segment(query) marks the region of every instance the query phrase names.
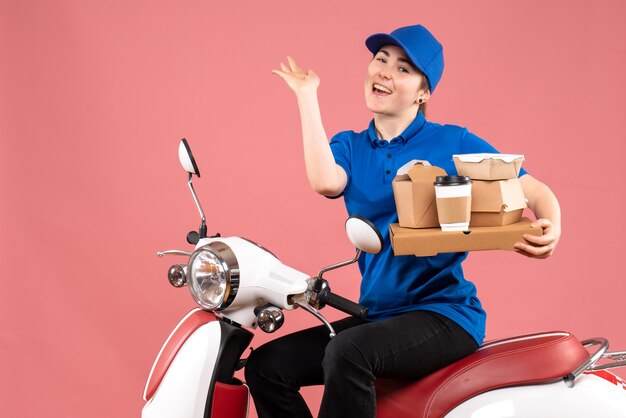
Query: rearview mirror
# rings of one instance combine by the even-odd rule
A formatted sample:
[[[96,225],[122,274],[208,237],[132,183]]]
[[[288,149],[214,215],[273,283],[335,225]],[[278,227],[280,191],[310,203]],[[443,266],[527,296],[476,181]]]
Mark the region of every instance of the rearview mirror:
[[[384,242],[381,234],[377,228],[372,222],[365,218],[357,215],[352,215],[346,222],[346,232],[349,239],[356,248],[371,254],[378,254],[383,248]]]
[[[194,174],[200,177],[200,173],[187,140],[183,138],[179,145],[178,151],[179,161],[188,174],[188,185],[197,208],[201,217],[201,224],[198,232],[192,231],[187,235],[187,241],[191,244],[197,244],[201,238],[207,238],[207,233],[206,220],[205,215],[199,200],[192,183],[192,178]]]
[[[188,143],[184,137],[180,142],[178,152],[179,160],[184,169],[190,174],[194,174],[200,177],[200,173]]]

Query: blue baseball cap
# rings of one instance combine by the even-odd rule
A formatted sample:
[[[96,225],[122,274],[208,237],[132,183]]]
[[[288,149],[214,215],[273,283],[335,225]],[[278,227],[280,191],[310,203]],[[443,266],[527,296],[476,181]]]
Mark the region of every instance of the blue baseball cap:
[[[397,29],[389,34],[380,33],[369,36],[365,42],[368,49],[375,55],[382,46],[391,44],[396,45],[402,48],[411,62],[421,71],[425,74],[432,94],[442,75],[444,66],[443,51],[442,46],[432,34],[422,25],[415,25]]]

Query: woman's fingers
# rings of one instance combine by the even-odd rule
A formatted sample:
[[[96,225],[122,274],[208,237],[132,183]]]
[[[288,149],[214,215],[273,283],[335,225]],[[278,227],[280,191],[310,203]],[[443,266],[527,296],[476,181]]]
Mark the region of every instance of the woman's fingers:
[[[290,67],[293,72],[305,72],[301,69],[303,68],[300,68],[292,57],[288,56],[287,59],[289,63]]]
[[[277,75],[282,78],[285,83],[294,91],[297,92],[300,87],[299,85],[300,81],[298,79],[294,74],[290,72],[286,72],[278,70],[272,70],[272,73]]]
[[[551,220],[543,218],[535,221],[530,225],[533,227],[540,227],[545,230],[546,229],[552,226]]]
[[[527,243],[521,242],[517,242],[514,247],[520,253],[529,257],[538,258],[545,258],[549,256],[553,253],[555,246],[555,241],[553,237],[546,237],[524,236],[524,239],[528,241]]]
[[[547,245],[553,241],[553,237],[549,235],[536,236],[528,234],[524,234],[522,238],[530,243],[535,244],[539,246],[543,246]]]
[[[292,89],[295,88],[296,79],[295,79],[293,74],[292,73],[288,71],[288,72],[277,70],[272,70],[272,73],[277,75],[283,79]]]
[[[286,79],[285,78],[287,74],[285,72],[278,70],[272,70],[272,73],[277,75],[284,79]]]
[[[551,255],[553,248],[551,245],[547,246],[537,247],[527,244],[521,243],[515,243],[515,250],[521,254],[528,257],[533,258],[546,258]]]
[[[287,57],[289,66],[281,62],[280,66],[283,73],[292,75],[298,78],[303,79],[307,77],[307,73],[299,67],[291,57]]]

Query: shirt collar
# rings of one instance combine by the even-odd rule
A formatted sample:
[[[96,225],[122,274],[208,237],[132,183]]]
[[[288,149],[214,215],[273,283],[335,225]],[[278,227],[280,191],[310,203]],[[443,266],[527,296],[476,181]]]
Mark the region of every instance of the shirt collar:
[[[397,137],[392,139],[389,143],[395,143],[399,142],[403,144],[405,143],[418,133],[425,124],[425,118],[422,112],[420,111],[415,118],[407,128]],[[373,118],[369,125],[368,130],[368,135],[371,142],[374,147],[382,143],[386,143],[387,141],[378,139]]]

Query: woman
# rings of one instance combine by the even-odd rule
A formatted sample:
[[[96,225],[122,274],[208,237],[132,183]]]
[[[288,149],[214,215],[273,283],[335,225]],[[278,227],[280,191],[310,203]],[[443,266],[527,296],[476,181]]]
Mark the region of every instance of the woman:
[[[452,174],[456,173],[451,154],[497,151],[488,143],[460,127],[426,122],[424,108],[444,72],[442,47],[430,32],[421,25],[399,28],[389,34],[374,34],[365,41],[374,58],[367,67],[365,81],[365,102],[374,117],[368,129],[358,133],[347,131],[335,135],[329,143],[323,127],[317,96],[319,77],[311,70],[305,72],[290,58],[275,71],[296,94],[301,117],[307,177],[314,191],[330,198],[343,196],[349,214],[359,214],[373,221],[384,235],[385,249],[377,255],[366,254],[358,261],[362,277],[360,303],[370,308],[367,321],[350,317],[333,323],[337,336],[329,341],[326,329],[322,326],[291,334],[266,344],[252,353],[246,368],[246,377],[260,417],[311,417],[310,413],[298,391],[303,386],[325,384],[319,417],[376,417],[374,382],[377,377],[414,379],[426,375],[475,351],[483,341],[486,316],[477,297],[474,285],[463,277],[461,263],[468,253],[446,253],[432,257],[394,256],[389,242],[388,225],[397,219],[391,183],[397,169],[412,159],[426,160]],[[529,257],[544,258],[552,254],[560,236],[560,212],[558,201],[549,189],[522,169],[520,180],[530,208],[538,219],[533,225],[543,228],[543,237],[523,236],[526,241],[515,244],[518,252]]]

